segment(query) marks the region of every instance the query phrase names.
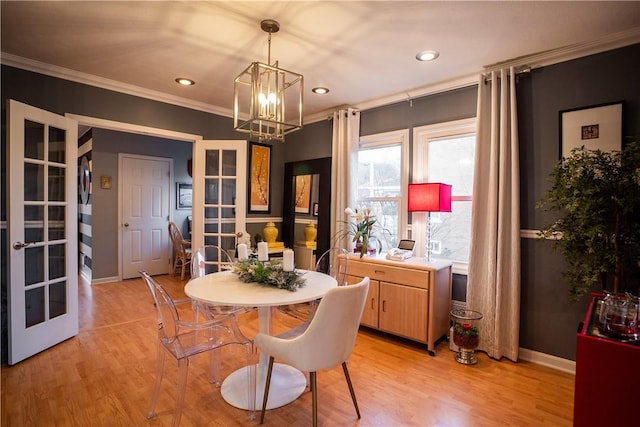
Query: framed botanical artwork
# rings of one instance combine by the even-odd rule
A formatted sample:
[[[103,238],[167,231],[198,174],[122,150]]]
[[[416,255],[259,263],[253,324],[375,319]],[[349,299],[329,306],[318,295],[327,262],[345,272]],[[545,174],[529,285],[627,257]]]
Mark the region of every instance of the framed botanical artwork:
[[[310,212],[312,175],[297,175],[295,178],[295,212],[298,213],[309,214]]]
[[[271,156],[271,146],[257,143],[251,143],[250,149],[249,194],[249,212],[270,212],[270,178]]]
[[[613,151],[621,149],[622,141],[622,128],[623,106],[623,102],[599,105],[564,111],[560,111],[560,158],[570,157],[572,149],[582,147],[591,150]]]
[[[177,205],[177,209],[192,209],[192,184],[184,183],[177,183],[177,193],[176,197]]]

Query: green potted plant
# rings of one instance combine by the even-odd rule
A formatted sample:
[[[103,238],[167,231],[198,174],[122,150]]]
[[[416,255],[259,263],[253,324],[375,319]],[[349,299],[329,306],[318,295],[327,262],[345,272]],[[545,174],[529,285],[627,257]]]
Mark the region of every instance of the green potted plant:
[[[578,300],[595,287],[618,293],[628,292],[637,295],[640,278],[640,144],[633,142],[627,144],[622,151],[606,152],[581,148],[572,149],[570,156],[557,163],[551,175],[553,185],[538,204],[539,208],[559,212],[560,217],[541,231],[541,237],[555,240],[556,247],[560,249],[568,265],[563,275],[569,286],[571,300]]]

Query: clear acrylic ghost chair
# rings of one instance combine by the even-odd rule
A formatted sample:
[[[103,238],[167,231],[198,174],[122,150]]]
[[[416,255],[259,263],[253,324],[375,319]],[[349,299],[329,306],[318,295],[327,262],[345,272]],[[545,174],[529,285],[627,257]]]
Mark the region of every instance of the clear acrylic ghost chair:
[[[202,353],[209,352],[211,366],[209,382],[219,384],[219,352],[212,351],[228,345],[235,344],[244,346],[247,354],[246,365],[249,366],[247,383],[248,385],[249,419],[255,419],[255,383],[254,352],[252,342],[242,334],[238,327],[234,314],[201,322],[181,320],[177,306],[184,304],[190,304],[191,300],[187,298],[176,300],[172,299],[162,286],[145,272],[141,270],[140,274],[145,281],[152,295],[157,312],[158,332],[158,359],[155,383],[150,408],[146,418],[153,418],[158,399],[164,371],[164,364],[167,353],[171,355],[178,363],[176,402],[173,418],[173,427],[178,426],[181,418],[185,395],[189,362],[191,357]]]
[[[317,391],[316,372],[342,365],[343,370],[358,418],[360,414],[354,390],[347,367],[347,362],[353,350],[369,286],[369,278],[365,277],[359,284],[331,288],[321,300],[313,318],[304,332],[290,339],[288,332],[275,336],[259,333],[254,337],[254,344],[260,351],[269,355],[269,359],[260,422],[263,423],[266,409],[273,365],[275,358],[300,370],[310,373],[310,386],[312,394],[312,411],[313,427],[317,426]]]
[[[223,249],[215,245],[206,245],[199,248],[192,254],[191,267],[191,278],[193,279],[201,277],[207,274],[231,270],[233,267],[233,261],[230,255]],[[224,315],[232,313],[239,314],[250,310],[249,308],[243,307],[238,307],[211,305],[194,301],[194,310],[201,313],[206,316],[215,316]]]
[[[343,286],[347,285],[346,276],[348,260],[348,250],[337,248],[333,248],[324,252],[320,257],[316,263],[316,271],[329,275],[337,280],[339,286]],[[307,322],[311,319],[319,301],[317,300],[310,302],[279,307],[280,311],[299,320]]]

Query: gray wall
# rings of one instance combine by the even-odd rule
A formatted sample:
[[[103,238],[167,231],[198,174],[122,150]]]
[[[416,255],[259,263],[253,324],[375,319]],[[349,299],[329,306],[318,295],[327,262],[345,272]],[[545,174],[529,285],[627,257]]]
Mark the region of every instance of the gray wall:
[[[540,228],[549,217],[534,208],[535,204],[548,186],[548,175],[558,157],[559,148],[558,127],[558,114],[561,110],[621,100],[625,101],[625,135],[638,136],[640,84],[637,74],[640,67],[640,44],[535,70],[531,74],[522,76],[518,84],[518,98],[520,137],[522,212],[521,221],[523,230]],[[242,135],[232,131],[231,119],[40,75],[2,65],[2,158],[5,162],[5,106],[7,97],[61,114],[66,112],[201,135],[209,139],[242,139]],[[551,243],[522,239],[522,292],[520,342],[522,347],[568,359],[575,359],[575,334],[578,323],[583,318],[586,303],[568,303],[566,286],[559,277],[564,265],[561,258],[553,252]],[[404,102],[361,112],[361,134],[364,135],[475,116],[477,90],[471,87],[413,100],[412,104]],[[331,122],[325,121],[308,125],[302,130],[288,136],[285,143],[273,145],[273,185],[282,182],[282,166],[286,162],[329,156],[331,148]],[[281,216],[282,195],[275,191],[272,195],[272,216]],[[6,258],[3,251],[2,285],[6,285]],[[2,220],[6,219],[4,191],[2,197]],[[104,153],[106,162],[114,154]]]
[[[100,129],[93,129],[93,156],[92,233],[92,241],[101,242],[92,248],[92,278],[96,279],[113,277],[118,275],[118,255],[117,240],[113,237],[118,235],[120,229],[117,222],[118,216],[118,193],[119,153],[123,153],[168,158],[173,159],[173,165],[174,181],[171,188],[171,213],[173,221],[181,228],[184,235],[187,233],[186,218],[192,212],[188,210],[177,210],[175,200],[176,182],[191,183],[192,181],[187,172],[187,160],[192,157],[192,144],[184,141],[177,141],[143,135]],[[101,175],[108,175],[112,177],[112,189],[100,189],[99,180]]]

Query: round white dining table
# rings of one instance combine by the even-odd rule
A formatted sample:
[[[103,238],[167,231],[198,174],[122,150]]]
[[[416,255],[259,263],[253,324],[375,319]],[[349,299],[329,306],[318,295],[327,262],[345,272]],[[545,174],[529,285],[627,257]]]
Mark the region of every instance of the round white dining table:
[[[301,303],[322,298],[329,289],[337,286],[337,281],[329,275],[317,272],[297,269],[305,280],[305,284],[294,292],[256,283],[242,281],[231,270],[209,274],[189,281],[185,287],[185,294],[191,299],[215,305],[258,307],[259,330],[261,333],[270,334],[271,307]],[[267,409],[278,408],[294,401],[303,393],[306,386],[306,378],[302,372],[288,365],[275,363],[273,368]],[[234,372],[223,381],[221,393],[226,402],[237,408],[248,409],[247,392],[247,366]],[[269,355],[261,352],[256,373],[256,408],[261,408],[266,378]]]

